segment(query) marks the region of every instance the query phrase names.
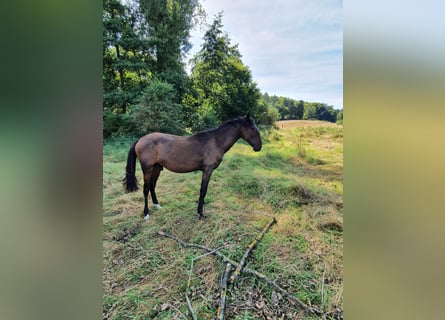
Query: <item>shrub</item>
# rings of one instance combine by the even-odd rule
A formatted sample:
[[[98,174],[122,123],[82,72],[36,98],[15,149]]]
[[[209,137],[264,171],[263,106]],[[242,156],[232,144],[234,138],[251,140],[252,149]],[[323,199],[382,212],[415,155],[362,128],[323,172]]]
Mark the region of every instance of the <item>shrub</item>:
[[[158,80],[153,80],[144,92],[142,99],[138,105],[130,106],[131,118],[137,134],[138,136],[157,131],[175,134],[180,134],[184,132],[184,125],[180,116],[182,112],[182,106],[174,102],[176,94],[175,90],[171,84]]]
[[[103,138],[109,138],[112,136],[113,132],[116,132],[119,128],[119,115],[107,109],[103,111]]]
[[[109,110],[104,110],[103,115],[103,139],[115,138],[117,137],[131,135],[135,133],[135,128],[132,121],[131,117],[127,114],[117,114]]]

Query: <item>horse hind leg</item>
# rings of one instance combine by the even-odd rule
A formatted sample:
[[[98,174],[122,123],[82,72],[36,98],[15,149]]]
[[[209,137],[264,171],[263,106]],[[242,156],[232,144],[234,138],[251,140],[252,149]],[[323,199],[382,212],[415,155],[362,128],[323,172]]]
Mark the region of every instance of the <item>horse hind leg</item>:
[[[150,183],[150,192],[154,206],[156,209],[160,209],[161,207],[159,204],[156,194],[155,190],[157,181],[160,175],[160,173],[163,169],[164,168],[160,165],[155,165],[151,176]]]
[[[143,195],[144,193],[144,207],[143,216],[145,220],[148,220],[149,218],[148,199],[149,187],[149,183],[144,182]]]
[[[148,220],[149,218],[148,199],[148,194],[150,190],[150,184],[153,168],[143,168],[144,176],[144,185],[143,189],[144,201],[144,207],[143,216],[145,220]]]

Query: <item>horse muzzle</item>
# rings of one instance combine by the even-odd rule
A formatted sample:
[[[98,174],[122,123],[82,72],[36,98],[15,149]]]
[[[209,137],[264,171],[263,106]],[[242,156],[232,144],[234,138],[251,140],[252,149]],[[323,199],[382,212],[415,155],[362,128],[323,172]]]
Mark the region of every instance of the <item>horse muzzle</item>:
[[[261,143],[260,145],[253,146],[253,150],[256,152],[260,151],[262,147]]]

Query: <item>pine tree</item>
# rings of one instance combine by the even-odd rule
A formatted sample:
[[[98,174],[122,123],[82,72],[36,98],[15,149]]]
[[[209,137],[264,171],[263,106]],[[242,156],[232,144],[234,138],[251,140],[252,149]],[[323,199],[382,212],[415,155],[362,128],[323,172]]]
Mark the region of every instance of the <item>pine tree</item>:
[[[219,13],[204,35],[204,42],[201,49],[193,59],[191,80],[192,92],[185,97],[184,101],[190,119],[194,119],[194,123],[190,124],[193,129],[197,130],[212,126],[219,122],[245,114],[250,112],[254,117],[261,112],[267,112],[266,107],[262,108],[258,102],[261,93],[253,81],[249,68],[243,64],[237,45],[231,45],[228,35],[223,32],[222,13]]]

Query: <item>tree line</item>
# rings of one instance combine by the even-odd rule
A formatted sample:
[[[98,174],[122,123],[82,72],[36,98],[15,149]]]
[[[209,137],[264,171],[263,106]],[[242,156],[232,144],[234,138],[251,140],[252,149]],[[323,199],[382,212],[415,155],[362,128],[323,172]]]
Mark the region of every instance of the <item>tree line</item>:
[[[191,47],[189,40],[191,29],[204,24],[206,15],[198,0],[103,0],[103,132],[104,138],[122,135],[142,135],[152,131],[160,131],[176,134],[186,134],[213,127],[221,122],[234,117],[249,113],[261,124],[271,124],[278,119],[316,119],[333,121],[331,108],[322,104],[312,104],[303,102],[303,115],[293,109],[300,110],[299,101],[262,94],[252,78],[251,71],[242,61],[242,56],[237,46],[232,44],[227,34],[223,30],[222,13],[218,14],[210,25],[205,25],[204,42],[198,53],[191,60],[191,74],[187,74],[184,60]]]
[[[297,100],[285,97],[273,95],[271,96],[267,93],[261,94],[260,103],[261,103],[267,106],[270,111],[275,114],[274,117],[279,120],[318,120],[342,123],[343,119],[343,109],[338,110],[331,106],[324,103],[314,102],[308,102],[301,100]]]

